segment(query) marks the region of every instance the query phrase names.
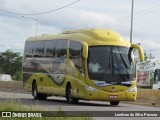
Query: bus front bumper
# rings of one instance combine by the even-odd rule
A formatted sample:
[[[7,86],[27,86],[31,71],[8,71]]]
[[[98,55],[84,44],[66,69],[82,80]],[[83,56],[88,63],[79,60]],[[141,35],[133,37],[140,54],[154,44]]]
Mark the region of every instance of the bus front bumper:
[[[86,91],[85,98],[89,100],[105,101],[135,101],[137,96],[137,92],[122,91],[117,92],[113,92],[99,91]]]

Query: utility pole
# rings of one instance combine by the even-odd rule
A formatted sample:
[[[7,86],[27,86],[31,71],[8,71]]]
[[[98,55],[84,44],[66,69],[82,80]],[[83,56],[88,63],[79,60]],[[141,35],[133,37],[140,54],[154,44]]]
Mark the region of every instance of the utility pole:
[[[34,20],[36,23],[36,36],[37,38],[38,26],[38,20],[34,18],[30,17],[22,16],[22,17]]]
[[[131,15],[131,22],[130,35],[130,41],[132,44],[132,39],[133,27],[133,17],[134,5],[134,0],[132,0],[132,4]]]

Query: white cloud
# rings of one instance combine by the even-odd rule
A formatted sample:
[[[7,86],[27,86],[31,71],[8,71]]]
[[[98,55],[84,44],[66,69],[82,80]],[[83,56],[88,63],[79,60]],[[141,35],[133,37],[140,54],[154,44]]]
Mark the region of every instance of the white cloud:
[[[3,0],[3,2],[0,2],[4,4],[0,4],[0,6],[1,8],[6,10],[9,11],[16,13],[18,13],[31,14],[44,12],[56,9],[62,7],[71,3],[75,1],[76,0],[64,0],[66,1],[62,0],[57,1],[55,0],[11,0],[13,1],[9,0]]]
[[[116,20],[115,19],[115,18],[111,16],[106,14],[96,13],[96,12],[80,10],[81,11],[70,9],[66,9],[65,12],[58,12],[54,14],[50,15],[45,15],[37,17],[38,21],[38,35],[45,34],[56,34],[65,30],[70,29],[78,29],[92,27],[97,26],[103,24],[109,23]],[[34,20],[28,18],[24,18],[19,16],[18,17],[16,16],[10,15],[12,16],[2,16],[3,21],[0,21],[1,31],[0,29],[0,34],[4,39],[3,43],[4,47],[2,48],[7,49],[21,49],[23,52],[23,48],[25,40],[30,36],[35,36],[36,34],[36,24]],[[14,43],[15,39],[17,41]],[[30,17],[35,18],[34,16],[32,17],[32,16]]]
[[[160,44],[160,43],[154,42],[156,41],[148,40],[142,40],[141,45],[145,48],[143,49],[149,50],[153,50],[160,49],[160,46],[159,48]]]
[[[124,18],[122,17],[130,16],[131,1],[121,0],[122,1],[112,0],[98,0],[100,1],[94,0],[81,0],[81,1],[73,5],[61,10],[48,14],[36,16],[29,16],[27,17],[37,18],[39,23],[38,26],[38,35],[43,34],[55,34],[64,31],[64,30],[75,29],[100,27],[113,29],[119,32],[124,37],[129,39],[130,29],[130,20],[118,24],[114,24],[119,22],[119,18]],[[9,48],[14,49],[20,49],[23,53],[23,48],[25,40],[30,36],[35,36],[36,25],[35,21],[26,18],[22,18],[21,16],[9,14],[4,12],[0,11],[0,40],[1,38],[0,46],[1,46],[0,50]],[[134,22],[133,31],[133,43],[141,42],[143,49],[156,49],[160,47],[159,40],[159,29],[160,21],[159,23],[160,16],[159,18],[159,13],[153,14],[150,13],[145,16],[140,17],[140,19],[135,18]],[[10,11],[14,12],[25,13],[32,13],[48,11],[54,9],[61,7],[74,1],[75,0],[59,0],[58,2],[55,0],[25,0],[0,0],[0,8]],[[159,5],[160,1],[156,0],[152,0],[151,2],[144,0],[139,1],[135,1],[135,16],[139,12],[144,9],[151,8],[152,6]],[[110,26],[106,26],[111,23],[116,25]]]
[[[52,26],[57,27],[63,30],[68,29],[78,29],[83,28],[94,27],[99,25],[108,23],[115,20],[115,18],[109,15],[105,14],[98,13],[90,11],[79,10],[70,9],[68,9],[62,12],[55,13],[51,15],[48,16],[48,15],[41,16],[39,17],[41,24],[46,25],[54,25]]]

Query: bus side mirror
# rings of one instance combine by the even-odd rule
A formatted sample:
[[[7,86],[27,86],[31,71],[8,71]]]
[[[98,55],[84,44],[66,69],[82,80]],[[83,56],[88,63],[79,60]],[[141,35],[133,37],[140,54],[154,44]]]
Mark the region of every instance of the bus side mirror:
[[[143,47],[138,46],[140,45],[135,44],[131,44],[131,47],[137,49],[139,53],[140,61],[143,62],[144,62],[144,52],[142,48]]]
[[[82,54],[83,58],[87,59],[88,57],[88,44],[87,43],[83,43],[83,49]]]

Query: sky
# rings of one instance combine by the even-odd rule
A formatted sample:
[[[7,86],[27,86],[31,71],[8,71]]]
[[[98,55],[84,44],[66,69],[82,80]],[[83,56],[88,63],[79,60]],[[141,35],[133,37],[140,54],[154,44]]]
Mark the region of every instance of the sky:
[[[87,28],[101,28],[110,29],[114,30],[118,32],[125,38],[129,40],[130,36],[131,12],[132,0],[72,0],[0,0],[0,52],[7,51],[5,50],[10,49],[16,52],[22,52],[23,54],[25,40],[31,36],[36,36],[36,26],[38,22],[37,31],[37,35],[48,34],[55,34],[60,33],[66,30],[80,29]],[[133,29],[133,43],[140,43],[143,48],[148,54],[151,53],[155,58],[160,60],[160,45],[159,38],[160,34],[159,30],[160,26],[160,0],[134,0],[134,6]],[[31,14],[45,12],[53,10],[67,5],[76,1],[77,1],[77,2],[69,6],[59,10],[52,12],[44,14],[36,15],[21,15],[24,14]],[[4,10],[16,13],[21,13],[19,14],[13,14],[3,11]]]

